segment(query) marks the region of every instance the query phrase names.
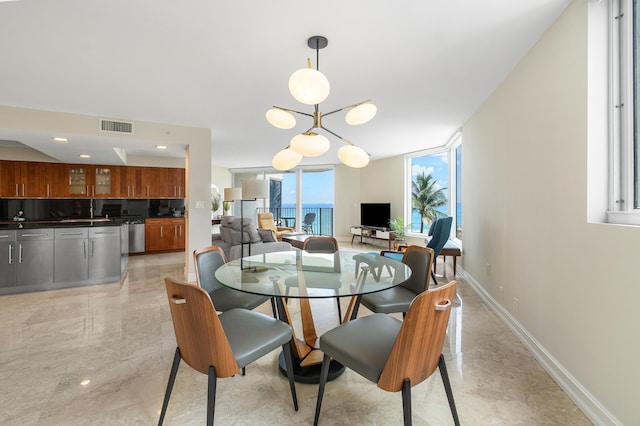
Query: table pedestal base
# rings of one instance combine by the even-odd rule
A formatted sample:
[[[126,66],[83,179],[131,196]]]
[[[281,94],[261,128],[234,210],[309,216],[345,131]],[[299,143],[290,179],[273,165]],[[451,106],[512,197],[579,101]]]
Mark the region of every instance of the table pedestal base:
[[[293,363],[294,375],[295,381],[300,383],[315,384],[319,383],[322,364],[318,364],[302,367],[297,359],[293,358]],[[332,360],[330,363],[328,377],[328,381],[334,380],[338,377],[345,371],[346,367],[340,363]],[[285,375],[287,374],[286,364],[284,358],[284,353],[281,352],[278,359],[280,371]]]

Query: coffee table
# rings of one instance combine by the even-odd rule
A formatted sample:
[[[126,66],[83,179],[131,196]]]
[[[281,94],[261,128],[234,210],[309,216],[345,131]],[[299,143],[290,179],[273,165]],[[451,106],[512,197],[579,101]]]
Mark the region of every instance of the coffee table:
[[[303,248],[304,243],[309,236],[310,235],[304,234],[286,234],[282,236],[282,241],[287,242],[288,242],[294,247],[301,249]]]

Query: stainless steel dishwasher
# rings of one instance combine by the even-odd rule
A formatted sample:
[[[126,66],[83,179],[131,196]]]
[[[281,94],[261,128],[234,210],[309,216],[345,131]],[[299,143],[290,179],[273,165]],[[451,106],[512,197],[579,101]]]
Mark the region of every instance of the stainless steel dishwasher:
[[[145,225],[144,220],[140,219],[141,220],[133,220],[127,221],[129,229],[129,253],[140,253],[145,252]]]

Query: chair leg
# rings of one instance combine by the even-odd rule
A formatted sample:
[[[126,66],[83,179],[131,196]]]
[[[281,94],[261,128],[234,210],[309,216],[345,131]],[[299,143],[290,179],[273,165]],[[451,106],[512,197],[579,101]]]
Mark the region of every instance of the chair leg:
[[[180,363],[181,357],[179,349],[180,348],[176,348],[170,374],[168,381],[164,399],[162,408],[158,424],[158,426],[162,426],[163,422],[170,397]]]
[[[339,324],[342,324],[342,313],[341,309],[340,300],[338,296],[337,298],[338,290],[335,290],[336,296],[336,301],[338,313],[339,320]]]
[[[215,401],[216,391],[216,384],[217,378],[215,372],[215,368],[210,365],[208,373],[208,386],[207,409],[207,426],[213,426],[214,422]]]
[[[285,363],[287,368],[287,374],[289,381],[295,411],[298,411],[298,406],[294,375],[292,357],[292,350],[290,342],[288,342],[282,346],[285,359]]]
[[[279,319],[278,318],[276,310],[276,306],[274,298],[272,296],[271,300],[270,298],[271,304],[273,316],[275,319]]]
[[[326,354],[324,354],[319,380],[319,384],[317,400],[315,413],[314,420],[314,426],[317,426],[319,420],[319,416],[323,397],[325,385],[328,377],[330,362],[330,357]]]
[[[431,275],[434,282],[437,287],[438,283],[436,279],[435,273],[433,272],[431,272]]]
[[[402,392],[403,410],[404,426],[411,426],[412,424],[411,396],[411,386],[410,379],[405,379],[403,383]]]
[[[242,367],[242,370],[241,375],[244,376],[245,376],[245,367]]]
[[[439,368],[445,389],[449,404],[451,410],[455,425],[459,426],[460,424],[456,408],[452,391],[445,363],[444,356],[441,354],[439,361]]]

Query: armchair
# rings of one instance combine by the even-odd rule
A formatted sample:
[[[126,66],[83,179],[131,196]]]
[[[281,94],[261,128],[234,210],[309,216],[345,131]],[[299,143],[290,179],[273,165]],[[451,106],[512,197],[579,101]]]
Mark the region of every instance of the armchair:
[[[276,226],[273,216],[273,214],[269,212],[263,213],[258,213],[258,227],[262,229],[268,229],[272,230],[275,234],[278,241],[281,241],[284,234],[296,232],[293,228],[287,227]]]

